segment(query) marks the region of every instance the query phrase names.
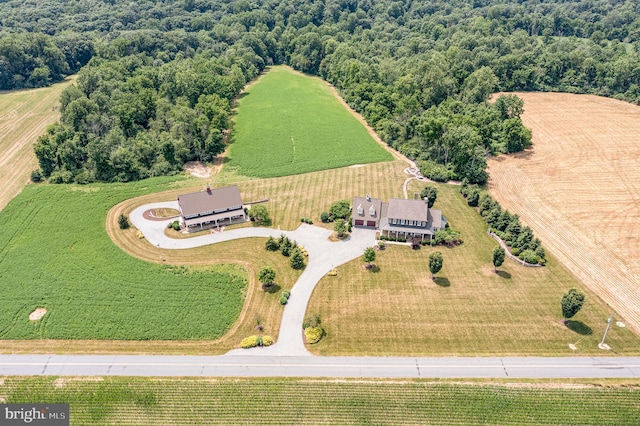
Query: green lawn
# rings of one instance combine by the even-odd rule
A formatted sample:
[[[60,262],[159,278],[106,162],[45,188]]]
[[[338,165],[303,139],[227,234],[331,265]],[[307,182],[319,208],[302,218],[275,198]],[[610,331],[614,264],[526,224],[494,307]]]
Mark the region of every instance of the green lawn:
[[[276,177],[342,167],[352,165],[392,160],[392,156],[386,151],[370,136],[365,128],[335,97],[322,80],[298,74],[285,67],[271,67],[269,72],[249,87],[238,102],[233,134],[233,142],[229,149],[229,162],[225,167],[236,168],[241,175],[259,177]]]
[[[636,425],[640,423],[640,389],[637,385],[623,386],[606,382],[606,385],[561,385],[553,382],[541,384],[529,383],[474,382],[463,384],[416,381],[388,381],[301,379],[247,379],[223,378],[217,379],[111,378],[8,377],[1,382],[0,394],[7,402],[70,403],[70,425],[131,425],[294,424],[430,424],[451,425],[455,424],[502,425]]]
[[[248,283],[248,273],[240,266],[226,265],[203,267],[175,267],[144,262],[127,255],[111,241],[105,232],[105,219],[108,210],[118,202],[141,194],[175,187],[174,178],[152,179],[136,183],[80,186],[28,185],[0,214],[0,294],[0,339],[127,339],[135,340],[158,339],[212,339],[222,336],[235,322],[242,308]],[[48,311],[42,320],[35,322],[28,321],[29,312],[41,307]]]
[[[389,245],[386,250],[376,252],[379,272],[364,271],[361,258],[340,266],[336,277],[324,277],[315,288],[307,310],[308,315],[319,314],[327,334],[319,343],[308,348],[321,355],[405,355],[444,356],[537,355],[550,356],[593,355],[600,356],[608,354],[597,347],[605,330],[610,308],[585,288],[550,255],[546,268],[525,268],[507,258],[497,274],[493,271],[492,252],[497,243],[486,234],[486,226],[476,211],[466,205],[456,186],[439,184],[437,201],[434,207],[442,210],[452,227],[460,231],[465,243],[455,248],[429,247],[413,250],[407,246]],[[618,355],[637,355],[640,351],[640,338],[628,329],[613,324],[606,341]],[[586,301],[581,311],[569,321],[568,327],[563,324],[560,303],[562,295],[571,287],[581,288],[586,294]],[[442,252],[445,264],[433,282],[428,265],[428,255],[435,250]],[[408,193],[418,192],[424,184],[412,182]],[[575,344],[576,350],[571,350],[568,344]]]

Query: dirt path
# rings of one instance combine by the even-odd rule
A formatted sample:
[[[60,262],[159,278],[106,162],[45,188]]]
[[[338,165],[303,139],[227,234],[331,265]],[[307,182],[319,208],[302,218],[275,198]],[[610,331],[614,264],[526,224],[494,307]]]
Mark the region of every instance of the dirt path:
[[[62,82],[47,88],[1,92],[0,97],[0,209],[4,208],[12,198],[16,196],[29,181],[31,171],[39,167],[33,151],[33,146],[39,136],[44,133],[47,127],[59,119],[58,101],[61,91],[75,80],[75,75]]]
[[[533,130],[533,150],[511,156],[503,156],[489,160],[489,191],[505,208],[520,215],[524,223],[531,227],[542,240],[545,247],[555,256],[579,279],[621,315],[630,327],[640,333],[640,168],[638,162],[640,151],[637,136],[640,132],[640,108],[620,101],[595,96],[551,93],[520,93],[525,102],[523,120],[526,126]]]

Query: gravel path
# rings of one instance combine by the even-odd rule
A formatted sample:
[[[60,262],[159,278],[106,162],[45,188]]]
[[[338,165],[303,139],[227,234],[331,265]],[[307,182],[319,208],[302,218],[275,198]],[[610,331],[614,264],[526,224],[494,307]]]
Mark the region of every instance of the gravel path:
[[[282,231],[277,229],[256,227],[235,229],[184,239],[173,239],[165,235],[164,230],[173,219],[168,219],[164,221],[148,220],[144,217],[144,212],[150,209],[161,208],[178,208],[177,201],[143,205],[135,209],[130,215],[130,219],[134,226],[142,232],[149,243],[163,249],[188,249],[230,240],[254,237],[278,237],[281,233],[303,245],[309,254],[308,263],[304,271],[292,289],[289,301],[285,307],[278,339],[274,345],[266,348],[240,349],[229,351],[229,355],[237,354],[266,356],[270,355],[309,356],[304,344],[302,332],[302,324],[308,303],[314,288],[321,278],[333,268],[357,258],[363,254],[365,248],[375,245],[375,230],[355,228],[347,239],[337,242],[332,242],[328,239],[332,232],[326,229],[304,223],[294,231]]]

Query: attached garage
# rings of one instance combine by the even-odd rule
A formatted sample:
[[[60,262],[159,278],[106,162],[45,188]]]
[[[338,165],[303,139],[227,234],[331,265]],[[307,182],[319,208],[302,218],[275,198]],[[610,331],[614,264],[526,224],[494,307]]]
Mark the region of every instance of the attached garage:
[[[365,221],[361,220],[356,219],[355,222],[355,226],[364,226],[364,222]]]
[[[371,227],[375,228],[376,226],[376,221],[367,221],[367,225],[365,226],[370,227]]]

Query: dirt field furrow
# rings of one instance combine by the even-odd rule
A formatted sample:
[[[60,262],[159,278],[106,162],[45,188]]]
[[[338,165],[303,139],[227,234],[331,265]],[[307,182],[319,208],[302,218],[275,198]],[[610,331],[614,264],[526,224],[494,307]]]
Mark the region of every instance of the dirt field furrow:
[[[632,328],[640,332],[640,144],[636,136],[640,133],[640,108],[617,100],[593,96],[552,93],[519,93],[525,102],[524,124],[533,130],[533,148],[527,152],[509,156],[503,156],[489,160],[490,192],[507,209],[520,215],[524,223],[530,226],[542,240],[545,247],[554,255],[576,276],[621,315]]]

